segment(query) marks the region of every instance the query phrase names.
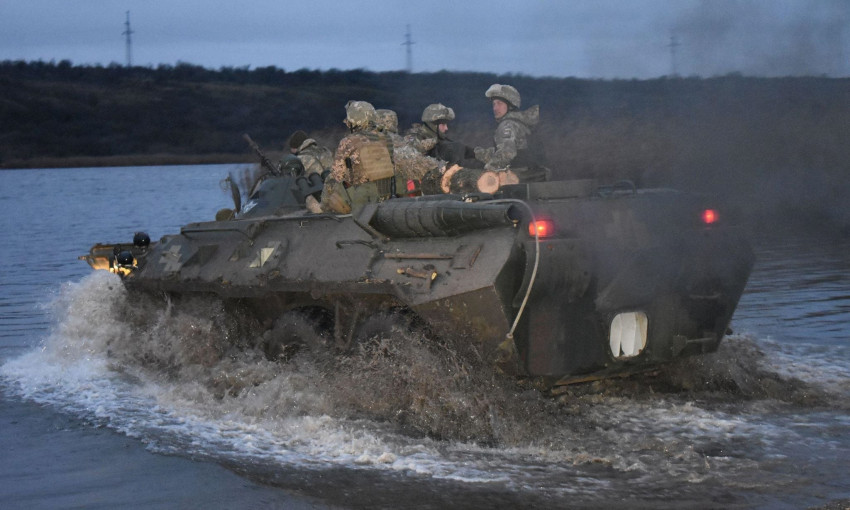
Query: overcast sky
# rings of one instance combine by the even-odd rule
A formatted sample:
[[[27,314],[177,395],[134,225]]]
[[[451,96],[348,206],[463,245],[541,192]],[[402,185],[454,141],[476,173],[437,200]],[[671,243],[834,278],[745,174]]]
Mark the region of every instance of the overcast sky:
[[[331,69],[404,70],[407,66],[406,26],[410,26],[413,71],[474,71],[563,77],[602,78],[648,78],[671,74],[713,76],[734,72],[762,76],[807,75],[850,76],[850,0],[435,0],[423,1],[389,0],[359,1],[347,0],[0,0],[0,60],[69,60],[76,64],[125,64],[127,59],[124,33],[126,12],[130,13],[133,65],[150,66],[186,62],[210,68],[274,66],[288,70]],[[670,45],[675,39],[675,57]]]

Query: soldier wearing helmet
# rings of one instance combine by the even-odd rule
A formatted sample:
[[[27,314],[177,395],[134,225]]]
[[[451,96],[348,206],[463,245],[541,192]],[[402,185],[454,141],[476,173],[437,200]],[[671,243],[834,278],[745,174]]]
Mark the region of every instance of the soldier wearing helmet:
[[[422,123],[415,123],[408,131],[406,137],[411,144],[423,154],[433,156],[438,142],[445,137],[448,130],[448,123],[455,118],[453,109],[438,103],[427,106],[424,110],[421,117]]]
[[[481,166],[474,158],[474,153],[472,149],[464,144],[451,140],[448,135],[449,123],[455,119],[455,114],[452,108],[437,103],[427,106],[422,113],[422,124],[414,124],[407,134],[407,138],[413,146],[423,154],[451,164],[459,164],[463,166]]]
[[[379,132],[384,134],[389,140],[393,148],[393,160],[396,167],[396,173],[398,174],[400,170],[400,166],[398,156],[399,149],[405,146],[406,142],[404,138],[399,135],[398,130],[398,118],[395,111],[388,109],[376,109],[376,127]]]
[[[388,109],[376,109],[376,126],[379,131],[387,133],[391,138],[393,134],[398,135],[398,118],[395,111]]]
[[[448,123],[455,119],[455,114],[452,108],[451,108],[438,103],[427,106],[423,111],[421,119],[425,126],[433,132],[440,138],[445,138],[448,128]]]
[[[321,203],[321,211],[345,214],[368,203],[381,201],[394,195],[394,166],[392,156],[392,144],[388,137],[377,129],[377,116],[375,108],[369,103],[364,101],[349,101],[346,105],[346,117],[344,121],[350,132],[340,142],[335,153],[330,175],[326,178]]]
[[[395,169],[396,188],[410,191],[411,188],[419,189],[420,187],[417,183],[429,172],[436,172],[439,176],[439,171],[443,164],[435,159],[424,155],[416,148],[410,140],[398,134],[398,118],[396,113],[389,109],[377,109],[377,130],[388,137],[392,145],[392,157]]]
[[[308,176],[314,173],[322,175],[330,171],[333,160],[333,154],[330,149],[321,145],[314,139],[309,137],[304,131],[298,130],[291,135],[288,141],[288,146],[290,154],[296,156],[298,160],[302,163],[304,170],[304,175]],[[283,166],[283,160],[281,166]]]
[[[548,177],[548,171],[545,167],[545,159],[539,144],[534,136],[534,129],[539,121],[539,107],[536,105],[526,110],[521,110],[521,97],[517,89],[510,85],[492,84],[484,94],[491,101],[495,120],[499,122],[494,135],[494,146],[489,148],[475,148],[475,157],[484,163],[487,170],[504,171],[509,169],[523,182],[545,181]]]

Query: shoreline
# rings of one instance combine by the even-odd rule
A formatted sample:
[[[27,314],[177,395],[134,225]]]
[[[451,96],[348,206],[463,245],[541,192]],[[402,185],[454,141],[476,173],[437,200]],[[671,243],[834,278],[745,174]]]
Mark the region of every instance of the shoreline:
[[[212,153],[208,154],[182,154],[160,153],[158,154],[146,154],[99,156],[43,157],[15,160],[0,165],[0,172],[7,170],[26,170],[133,167],[234,164],[259,164],[259,158],[254,154]],[[792,203],[765,203],[755,206],[734,201],[729,203],[733,211],[737,210],[738,221],[757,231],[767,231],[779,229],[785,231],[809,231],[813,229],[843,238],[850,235],[850,211],[819,207],[801,208]],[[278,162],[284,155],[284,151],[264,151],[265,156],[272,162]]]
[[[0,165],[0,170],[44,169],[53,168],[84,168],[138,166],[162,166],[212,164],[247,164],[259,162],[255,155],[247,154],[229,154],[225,153],[203,154],[165,154],[150,154],[99,156],[41,157],[8,161]],[[279,160],[282,154],[275,151],[269,151],[266,156],[273,161]]]

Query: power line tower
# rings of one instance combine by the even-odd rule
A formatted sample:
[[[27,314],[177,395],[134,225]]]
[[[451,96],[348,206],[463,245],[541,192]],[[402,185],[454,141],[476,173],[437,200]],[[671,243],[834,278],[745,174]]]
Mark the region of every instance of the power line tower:
[[[670,49],[671,59],[671,76],[675,77],[678,76],[677,63],[677,48],[681,45],[678,40],[675,34],[672,34],[670,40],[670,44],[668,45]]]
[[[125,31],[121,35],[125,35],[126,45],[126,64],[128,68],[132,67],[132,49],[131,34],[135,33],[131,29],[130,24],[130,20],[129,11],[126,11]]]
[[[401,44],[406,47],[406,70],[408,73],[412,72],[412,45],[415,44],[411,39],[410,25],[408,24],[406,27],[407,29],[405,37],[405,42]]]

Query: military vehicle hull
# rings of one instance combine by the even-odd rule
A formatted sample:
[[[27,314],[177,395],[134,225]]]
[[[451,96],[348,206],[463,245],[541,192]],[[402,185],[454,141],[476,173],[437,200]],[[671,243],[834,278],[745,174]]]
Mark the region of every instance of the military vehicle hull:
[[[670,190],[637,190],[630,186],[601,188],[589,180],[507,185],[495,196],[430,196],[394,199],[367,205],[351,215],[313,214],[299,208],[223,221],[193,223],[148,245],[95,245],[84,258],[94,267],[120,272],[128,290],[179,295],[206,293],[236,301],[260,319],[270,320],[292,311],[323,312],[331,321],[337,345],[347,345],[367,318],[394,310],[415,318],[435,335],[474,343],[498,370],[560,384],[654,368],[674,358],[716,350],[727,328],[752,266],[753,254],[742,233],[699,197]]]

